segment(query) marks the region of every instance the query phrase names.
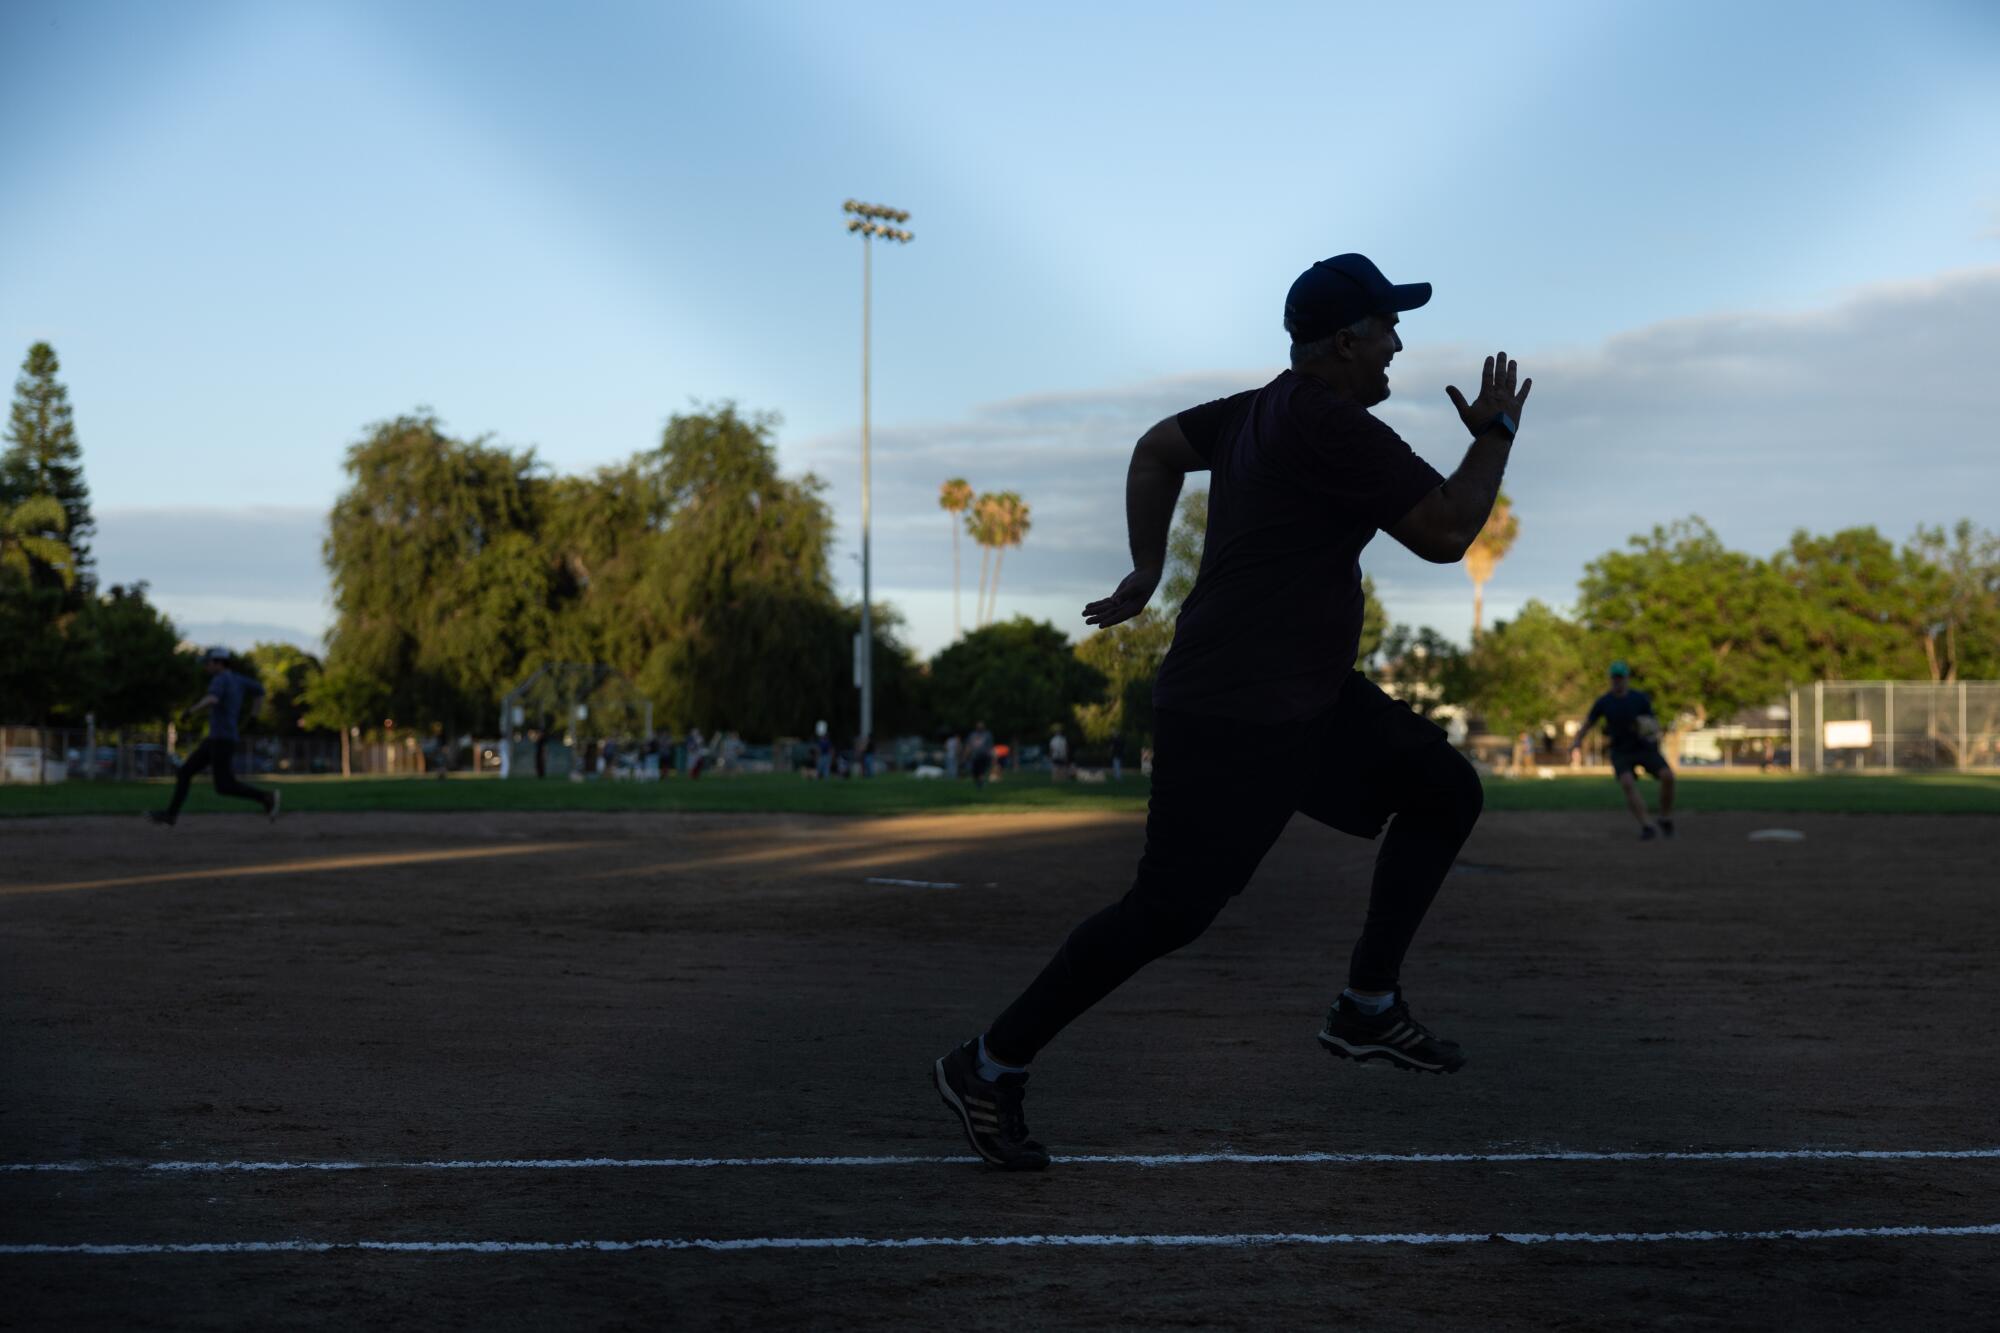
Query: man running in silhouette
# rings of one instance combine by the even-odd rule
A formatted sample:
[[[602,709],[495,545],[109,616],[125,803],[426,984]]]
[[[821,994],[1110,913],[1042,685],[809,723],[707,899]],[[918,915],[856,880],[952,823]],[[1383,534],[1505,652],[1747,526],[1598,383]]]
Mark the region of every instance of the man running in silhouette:
[[[209,734],[178,769],[173,797],[165,811],[148,811],[148,819],[156,825],[174,826],[194,777],[206,768],[212,768],[214,787],[218,794],[255,801],[274,822],[279,812],[281,793],[275,789],[268,791],[241,783],[234,775],[233,761],[238,739],[238,714],[246,698],[260,701],[265,692],[256,678],[229,670],[229,650],[215,646],[206,652],[203,665],[210,678],[206,694],[190,711],[208,713]]]
[[[1209,515],[1202,561],[1155,685],[1156,731],[1146,843],[1131,891],[1078,926],[1026,990],[983,1032],[935,1062],[933,1081],[981,1158],[1002,1169],[1041,1170],[1050,1158],[1024,1125],[1026,1066],[1060,1031],[1150,961],[1193,942],[1250,878],[1295,811],[1358,837],[1382,836],[1364,929],[1319,1041],[1332,1055],[1433,1072],[1456,1071],[1465,1055],[1414,1019],[1400,992],[1403,955],[1483,805],[1480,780],[1442,732],[1354,670],[1364,612],[1358,555],[1380,529],[1429,562],[1459,561],[1491,512],[1530,386],[1503,352],[1487,359],[1476,399],[1446,388],[1473,440],[1456,472],[1446,480],[1367,409],[1389,397],[1388,364],[1401,347],[1397,315],[1429,300],[1429,284],[1392,285],[1366,257],[1349,253],[1315,264],[1292,285],[1284,310],[1293,367],[1262,388],[1201,405],[1158,423],[1137,442],[1128,473],[1126,504],[1133,568],[1111,596],[1084,608],[1088,623],[1109,627],[1139,614],[1160,582],[1170,524],[1186,473],[1210,472]]]

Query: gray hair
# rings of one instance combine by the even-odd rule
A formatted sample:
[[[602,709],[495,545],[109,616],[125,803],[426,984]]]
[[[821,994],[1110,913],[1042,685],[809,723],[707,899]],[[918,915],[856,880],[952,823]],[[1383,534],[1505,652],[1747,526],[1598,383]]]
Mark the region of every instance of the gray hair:
[[[1359,337],[1367,336],[1371,332],[1377,317],[1371,314],[1346,327],[1315,341],[1304,343],[1293,342],[1290,351],[1291,367],[1296,370],[1333,354],[1336,337],[1343,332]]]

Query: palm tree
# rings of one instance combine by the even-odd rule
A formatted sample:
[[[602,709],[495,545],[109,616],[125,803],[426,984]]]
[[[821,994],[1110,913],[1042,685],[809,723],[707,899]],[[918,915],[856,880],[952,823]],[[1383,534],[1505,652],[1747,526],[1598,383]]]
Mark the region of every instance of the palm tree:
[[[1518,518],[1512,513],[1511,500],[1502,492],[1497,497],[1489,516],[1464,558],[1465,568],[1474,585],[1475,592],[1472,637],[1475,645],[1482,631],[1483,609],[1483,588],[1491,578],[1498,563],[1508,553],[1518,534]]]
[[[953,551],[954,640],[960,635],[960,600],[959,535],[960,525],[956,517],[972,504],[974,493],[969,482],[962,478],[953,478],[944,482],[941,487],[939,505],[952,515]]]
[[[975,628],[983,626],[988,577],[993,552],[999,543],[998,505],[1000,497],[993,493],[981,493],[971,503],[964,519],[965,529],[982,550],[982,566],[975,604]]]
[[[1030,527],[1030,508],[1017,492],[1007,491],[995,497],[996,551],[991,588],[988,595],[986,622],[990,624],[997,609],[997,589],[1005,550],[1010,546],[1020,546]]]
[[[35,495],[0,513],[0,569],[16,569],[24,579],[32,579],[35,565],[44,565],[55,571],[65,589],[74,586],[76,575],[71,549],[61,537],[48,535],[67,531],[67,518],[60,500],[48,495]]]

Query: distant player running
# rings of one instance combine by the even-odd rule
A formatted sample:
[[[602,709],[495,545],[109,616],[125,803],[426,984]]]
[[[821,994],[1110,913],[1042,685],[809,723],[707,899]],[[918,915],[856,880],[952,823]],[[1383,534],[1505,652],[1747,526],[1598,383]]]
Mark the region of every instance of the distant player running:
[[[1051,1160],[1023,1120],[1026,1066],[1058,1033],[1149,962],[1193,942],[1246,885],[1295,812],[1352,835],[1381,839],[1364,923],[1340,993],[1317,1040],[1332,1055],[1436,1073],[1457,1070],[1466,1056],[1414,1019],[1399,989],[1403,957],[1483,805],[1479,776],[1437,727],[1354,670],[1364,613],[1359,555],[1380,529],[1429,562],[1459,561],[1490,515],[1529,387],[1503,352],[1487,359],[1476,400],[1447,389],[1473,441],[1448,481],[1367,410],[1389,397],[1388,364],[1401,347],[1397,314],[1426,304],[1430,284],[1392,285],[1366,257],[1349,253],[1316,264],[1294,283],[1284,306],[1293,366],[1262,388],[1191,408],[1154,426],[1137,442],[1128,473],[1125,503],[1134,568],[1112,595],[1083,609],[1088,623],[1109,627],[1137,616],[1160,583],[1171,519],[1187,472],[1211,473],[1204,556],[1155,685],[1155,741],[1145,845],[1130,892],[1076,927],[1027,989],[984,1032],[935,1061],[933,1082],[983,1160],[1007,1170],[1040,1170]]]
[[[209,713],[209,733],[177,771],[175,790],[167,810],[148,812],[147,818],[156,825],[173,826],[186,799],[192,779],[204,769],[212,768],[214,789],[221,795],[256,801],[274,822],[280,812],[281,792],[257,789],[236,780],[232,763],[238,739],[238,714],[246,698],[260,700],[266,691],[256,679],[228,670],[229,650],[218,647],[207,650],[203,664],[210,677],[206,694],[190,711]]]
[[[1630,671],[1626,662],[1618,659],[1610,665],[1610,690],[1594,702],[1571,747],[1572,758],[1579,756],[1582,742],[1601,717],[1606,722],[1613,770],[1631,811],[1640,824],[1640,840],[1674,836],[1673,812],[1675,787],[1675,775],[1657,746],[1661,728],[1648,693],[1630,687]],[[1634,773],[1640,768],[1654,775],[1661,785],[1661,811],[1657,824],[1650,818]]]

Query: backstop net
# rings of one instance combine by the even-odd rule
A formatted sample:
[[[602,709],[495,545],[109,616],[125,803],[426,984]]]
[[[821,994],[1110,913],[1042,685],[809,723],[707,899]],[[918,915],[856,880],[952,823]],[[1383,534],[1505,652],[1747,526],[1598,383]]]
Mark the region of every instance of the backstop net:
[[[1791,691],[1793,769],[1799,771],[2000,770],[2000,681],[1919,682],[1897,681],[1823,681]]]

